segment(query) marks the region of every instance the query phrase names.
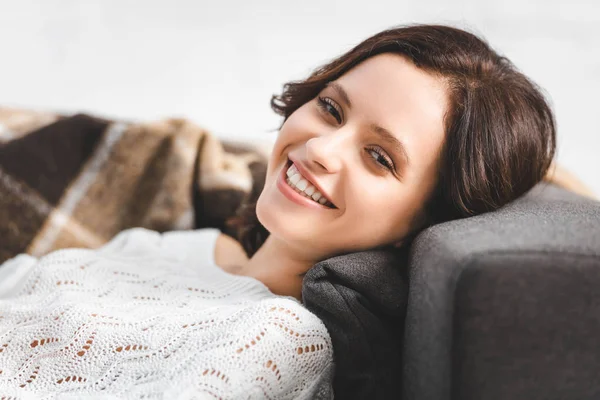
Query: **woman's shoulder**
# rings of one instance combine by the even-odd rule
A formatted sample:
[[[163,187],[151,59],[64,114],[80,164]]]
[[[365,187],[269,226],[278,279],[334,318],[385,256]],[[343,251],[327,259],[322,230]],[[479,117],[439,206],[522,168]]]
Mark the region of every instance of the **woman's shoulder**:
[[[237,267],[244,264],[248,261],[247,255],[241,244],[229,235],[220,232],[216,240],[214,254],[215,263],[221,268],[232,271]]]

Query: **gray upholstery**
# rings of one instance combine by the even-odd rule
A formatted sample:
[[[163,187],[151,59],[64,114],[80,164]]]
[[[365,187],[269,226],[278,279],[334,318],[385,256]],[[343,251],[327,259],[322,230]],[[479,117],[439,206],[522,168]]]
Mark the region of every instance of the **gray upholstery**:
[[[600,399],[600,202],[582,197],[550,184],[540,183],[524,196],[499,210],[478,216],[436,225],[422,232],[413,243],[409,257],[409,293],[403,345],[403,398],[407,400],[482,399]]]

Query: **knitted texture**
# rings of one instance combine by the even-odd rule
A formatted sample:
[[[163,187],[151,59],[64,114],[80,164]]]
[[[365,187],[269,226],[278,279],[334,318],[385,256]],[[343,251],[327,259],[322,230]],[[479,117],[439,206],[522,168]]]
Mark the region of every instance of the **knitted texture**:
[[[225,272],[214,263],[214,247],[219,231],[212,228],[161,233],[140,228],[134,228],[122,232],[99,249],[66,249],[55,251],[39,259],[24,253],[0,265],[0,397],[25,398],[136,398],[196,399],[201,398],[252,399],[332,398],[331,381],[333,369],[333,355],[330,337],[322,321],[309,311],[296,298],[272,294],[259,280]]]

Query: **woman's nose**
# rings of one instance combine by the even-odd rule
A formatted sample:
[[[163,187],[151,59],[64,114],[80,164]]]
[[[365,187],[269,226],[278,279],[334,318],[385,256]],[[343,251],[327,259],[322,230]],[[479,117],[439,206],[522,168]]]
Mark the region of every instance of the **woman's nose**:
[[[348,138],[341,133],[333,133],[325,135],[317,136],[310,139],[306,142],[306,149],[307,161],[314,164],[316,168],[323,170],[323,172],[333,173],[339,171],[342,165],[344,155],[347,150],[347,146]]]

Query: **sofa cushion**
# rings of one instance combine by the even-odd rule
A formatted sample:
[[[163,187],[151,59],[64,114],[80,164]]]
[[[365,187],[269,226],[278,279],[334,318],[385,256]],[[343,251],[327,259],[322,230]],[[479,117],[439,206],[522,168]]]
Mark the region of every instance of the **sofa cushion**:
[[[303,282],[303,303],[324,322],[331,336],[334,350],[335,372],[333,385],[335,397],[343,399],[390,399],[401,398],[401,337],[403,332],[408,288],[406,276],[407,249],[389,250],[377,249],[338,256],[319,262],[307,272]]]

